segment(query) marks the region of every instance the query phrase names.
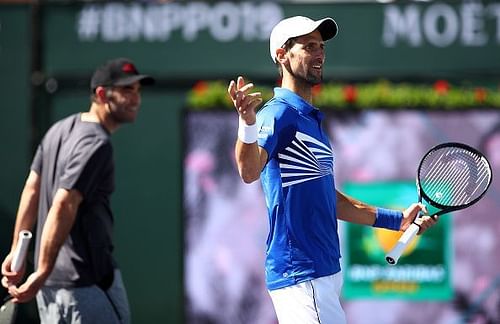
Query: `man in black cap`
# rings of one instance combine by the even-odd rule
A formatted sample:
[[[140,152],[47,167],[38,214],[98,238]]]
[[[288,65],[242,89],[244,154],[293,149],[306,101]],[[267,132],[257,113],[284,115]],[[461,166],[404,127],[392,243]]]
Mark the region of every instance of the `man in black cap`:
[[[114,189],[114,172],[113,151],[110,136],[123,124],[135,121],[141,102],[141,86],[155,83],[151,77],[140,74],[129,59],[119,58],[110,61],[96,70],[91,80],[91,106],[88,112],[74,114],[54,124],[45,135],[37,150],[21,197],[16,221],[11,250],[2,264],[2,285],[7,288],[15,303],[29,302],[36,295],[41,323],[130,323],[130,314],[126,293],[118,267],[112,255],[113,249],[112,235],[113,217],[110,206],[110,197]],[[37,222],[37,234],[35,254],[35,270],[23,283],[24,268],[17,272],[11,271],[11,264],[20,231],[32,229]]]

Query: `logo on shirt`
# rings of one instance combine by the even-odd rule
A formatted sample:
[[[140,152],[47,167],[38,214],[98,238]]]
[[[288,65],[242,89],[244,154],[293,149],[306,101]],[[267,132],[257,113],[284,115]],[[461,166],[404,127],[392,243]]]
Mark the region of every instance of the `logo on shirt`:
[[[261,127],[259,131],[258,138],[264,139],[271,135],[273,132],[273,128],[269,126],[261,126]]]
[[[281,170],[282,186],[286,187],[300,183],[316,179],[324,176],[333,174],[333,153],[330,147],[310,136],[297,131],[295,138],[289,146],[283,152],[278,154]]]

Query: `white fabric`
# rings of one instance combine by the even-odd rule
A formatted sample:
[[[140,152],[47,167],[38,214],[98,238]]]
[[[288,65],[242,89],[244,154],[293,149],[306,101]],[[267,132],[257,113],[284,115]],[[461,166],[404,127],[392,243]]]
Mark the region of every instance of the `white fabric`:
[[[247,144],[251,144],[256,142],[258,137],[258,131],[257,124],[255,123],[251,125],[247,125],[242,119],[239,119],[238,137],[242,142]]]
[[[339,298],[343,282],[342,273],[340,272],[333,275],[319,278],[276,290],[269,291],[279,323],[280,324],[346,324],[345,314],[341,306]]]
[[[333,38],[337,33],[338,27],[335,21],[330,17],[315,21],[307,17],[301,16],[290,17],[279,22],[273,29],[270,36],[270,54],[274,62],[276,62],[275,58],[277,49],[282,47],[288,39],[308,34],[317,29],[321,24],[329,24],[328,28],[324,34],[322,32],[323,41]]]

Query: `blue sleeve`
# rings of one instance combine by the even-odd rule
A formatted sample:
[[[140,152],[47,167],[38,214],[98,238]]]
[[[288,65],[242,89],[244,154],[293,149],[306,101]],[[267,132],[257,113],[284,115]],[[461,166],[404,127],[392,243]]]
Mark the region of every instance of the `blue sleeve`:
[[[293,139],[294,139],[297,128],[296,124],[297,118],[297,111],[285,103],[277,101],[270,101],[257,113],[257,125],[259,130],[258,139],[258,145],[264,148],[268,154],[268,160],[270,160],[277,157],[278,153],[288,146]]]

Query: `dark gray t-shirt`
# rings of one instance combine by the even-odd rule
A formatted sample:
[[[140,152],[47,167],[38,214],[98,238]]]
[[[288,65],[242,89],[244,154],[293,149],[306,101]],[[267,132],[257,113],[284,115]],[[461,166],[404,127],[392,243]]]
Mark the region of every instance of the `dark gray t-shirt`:
[[[41,189],[39,202],[35,265],[38,261],[41,234],[56,191],[60,188],[69,189],[77,189],[83,196],[83,201],[79,207],[76,219],[69,236],[60,250],[54,268],[45,285],[56,287],[75,287],[86,286],[100,283],[112,274],[115,264],[112,255],[113,246],[112,237],[113,217],[110,206],[110,196],[114,190],[114,166],[112,145],[110,141],[110,135],[101,124],[81,121],[81,114],[74,114],[54,124],[45,135],[36,152],[31,169],[41,176]]]

